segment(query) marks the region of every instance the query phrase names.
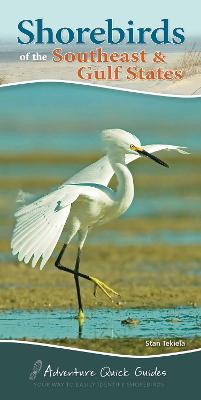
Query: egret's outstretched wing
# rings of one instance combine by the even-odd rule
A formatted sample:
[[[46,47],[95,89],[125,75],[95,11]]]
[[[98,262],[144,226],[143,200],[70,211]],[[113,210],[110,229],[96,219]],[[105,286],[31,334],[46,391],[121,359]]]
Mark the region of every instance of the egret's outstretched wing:
[[[32,266],[35,267],[40,258],[41,260],[40,268],[41,270],[51,255],[58,241],[67,219],[70,212],[71,204],[77,199],[80,194],[80,186],[75,186],[67,185],[61,187],[47,195],[42,197],[31,203],[22,207],[15,213],[16,221],[16,225],[13,234],[11,245],[12,251],[14,255],[18,254],[18,259],[27,263],[32,259]]]
[[[95,183],[107,186],[111,179],[114,173],[109,161],[108,156],[105,156],[100,159],[94,163],[88,166],[76,174],[64,183]],[[188,154],[185,150],[184,151],[185,147],[170,145],[155,144],[151,145],[147,145],[142,147],[150,153],[153,153],[162,150],[175,150],[183,154]],[[126,165],[133,161],[141,157],[140,155],[136,154],[126,154]]]
[[[144,149],[148,152],[152,153],[157,152],[163,150],[172,151],[170,150],[175,150],[180,153],[183,154],[188,154],[190,153],[185,150],[186,148],[187,147],[171,145],[157,144],[151,144],[153,145],[148,145],[144,146]]]
[[[86,167],[77,173],[65,182],[65,184],[78,183],[94,183],[103,185],[107,186],[108,183],[114,173],[110,163],[107,155],[102,157],[102,158]]]
[[[21,193],[18,199],[26,204],[15,213],[16,221],[16,225],[13,234],[11,245],[13,254],[18,254],[18,259],[27,263],[32,259],[33,268],[41,258],[40,268],[42,269],[50,257],[58,241],[70,212],[71,205],[82,193],[86,196],[90,196],[90,191],[86,183],[107,186],[114,173],[107,156],[101,157],[101,159],[87,167],[75,175],[56,190],[45,196],[38,198],[34,196]],[[151,153],[161,150],[176,150],[182,153],[186,153],[181,147],[169,145],[152,145],[148,146],[143,146],[145,150]],[[130,154],[125,156],[127,164],[140,157],[140,155]],[[85,185],[78,185],[84,183]]]

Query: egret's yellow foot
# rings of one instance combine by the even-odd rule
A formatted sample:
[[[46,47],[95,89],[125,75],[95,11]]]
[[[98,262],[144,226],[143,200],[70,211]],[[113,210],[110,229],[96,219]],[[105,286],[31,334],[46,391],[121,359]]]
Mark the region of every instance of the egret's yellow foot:
[[[75,318],[79,320],[80,323],[83,323],[85,318],[84,313],[82,310],[79,310],[79,312],[77,316]]]
[[[90,275],[90,279],[94,284],[94,295],[96,295],[96,290],[98,286],[103,292],[105,294],[111,299],[112,299],[112,295],[119,296],[120,296],[119,294],[107,285],[98,279],[91,276]]]

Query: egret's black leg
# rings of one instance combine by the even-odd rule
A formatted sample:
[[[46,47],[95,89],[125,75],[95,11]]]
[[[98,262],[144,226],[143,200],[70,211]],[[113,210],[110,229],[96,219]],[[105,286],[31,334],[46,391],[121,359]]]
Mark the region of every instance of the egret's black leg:
[[[81,296],[79,281],[79,276],[77,274],[79,271],[80,259],[81,251],[79,247],[78,249],[77,256],[74,271],[75,272],[74,276],[76,287],[78,303],[79,310],[78,317],[79,321],[80,319],[84,319],[84,315],[82,303]]]
[[[55,262],[55,266],[58,267],[59,267],[60,263],[61,260],[63,256],[67,246],[67,244],[64,244]]]
[[[62,265],[60,263],[64,253],[67,246],[68,245],[64,244],[55,262],[55,267],[62,271],[67,272],[82,278],[86,279],[90,281],[92,280],[91,277],[85,274],[79,272],[74,269],[74,270],[67,267],[65,267]]]
[[[119,294],[104,283],[102,282],[98,279],[92,276],[87,275],[79,272],[80,254],[80,250],[79,248],[78,253],[74,270],[71,269],[63,266],[60,262],[67,246],[67,244],[64,244],[56,260],[55,265],[59,270],[70,273],[74,275],[76,284],[78,300],[79,307],[82,312],[81,294],[80,296],[80,293],[79,282],[78,278],[80,277],[88,280],[94,283],[94,295],[96,291],[96,287],[99,287],[102,291],[105,294],[110,298],[112,298],[112,295],[119,296]]]
[[[74,270],[68,269],[70,268],[65,267],[60,264],[66,248],[67,246],[68,245],[64,244],[55,263],[55,265],[58,269],[74,274],[74,277],[76,286],[78,305],[79,309],[78,318],[80,320],[84,320],[84,315],[81,297],[81,294],[79,282],[79,276],[84,278],[88,280],[91,280],[90,277],[84,274],[80,274],[79,272],[80,258],[81,251],[79,247],[78,249],[75,266]]]

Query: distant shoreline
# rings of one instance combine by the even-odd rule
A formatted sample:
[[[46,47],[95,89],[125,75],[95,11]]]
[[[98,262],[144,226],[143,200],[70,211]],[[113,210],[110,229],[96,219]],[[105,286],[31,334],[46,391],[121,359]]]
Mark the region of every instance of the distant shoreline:
[[[70,63],[65,62],[55,63],[48,61],[15,61],[11,59],[8,61],[0,61],[0,84],[5,84],[37,80],[43,80],[54,79],[67,81],[82,82],[93,84],[104,85],[133,90],[145,91],[155,93],[167,94],[186,95],[201,94],[201,61],[194,66],[192,56],[189,64],[188,58],[185,62],[185,53],[169,53],[167,57],[166,69],[170,68],[172,69],[181,67],[184,62],[187,74],[181,81],[160,80],[135,80],[129,81],[125,79],[121,79],[117,81],[113,80],[98,80],[93,79],[89,81],[79,79],[76,72],[80,65],[78,62]],[[94,67],[92,62],[92,68],[96,68],[99,70],[104,66],[100,63],[96,63]],[[146,69],[153,68],[153,65],[150,60],[147,64]],[[125,68],[127,65],[125,62]]]

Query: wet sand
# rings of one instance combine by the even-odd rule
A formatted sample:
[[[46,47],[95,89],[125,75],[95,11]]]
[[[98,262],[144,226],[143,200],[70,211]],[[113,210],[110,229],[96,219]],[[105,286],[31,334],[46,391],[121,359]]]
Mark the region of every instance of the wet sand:
[[[97,297],[93,297],[93,284],[87,281],[81,281],[83,301],[85,307],[125,307],[170,307],[189,305],[201,305],[201,277],[199,270],[201,258],[199,245],[193,245],[186,247],[182,246],[154,245],[146,246],[123,246],[123,252],[120,246],[105,245],[99,246],[86,246],[82,260],[81,271],[96,277],[105,282],[120,294],[120,298],[115,299],[113,303],[97,289]],[[27,309],[60,308],[77,308],[73,277],[71,275],[55,269],[53,259],[41,273],[37,268],[33,270],[30,266],[22,263],[2,263],[0,270],[1,294],[0,308],[3,310],[13,308]],[[64,257],[64,265],[73,266],[75,251],[75,246],[70,247],[68,256]]]

